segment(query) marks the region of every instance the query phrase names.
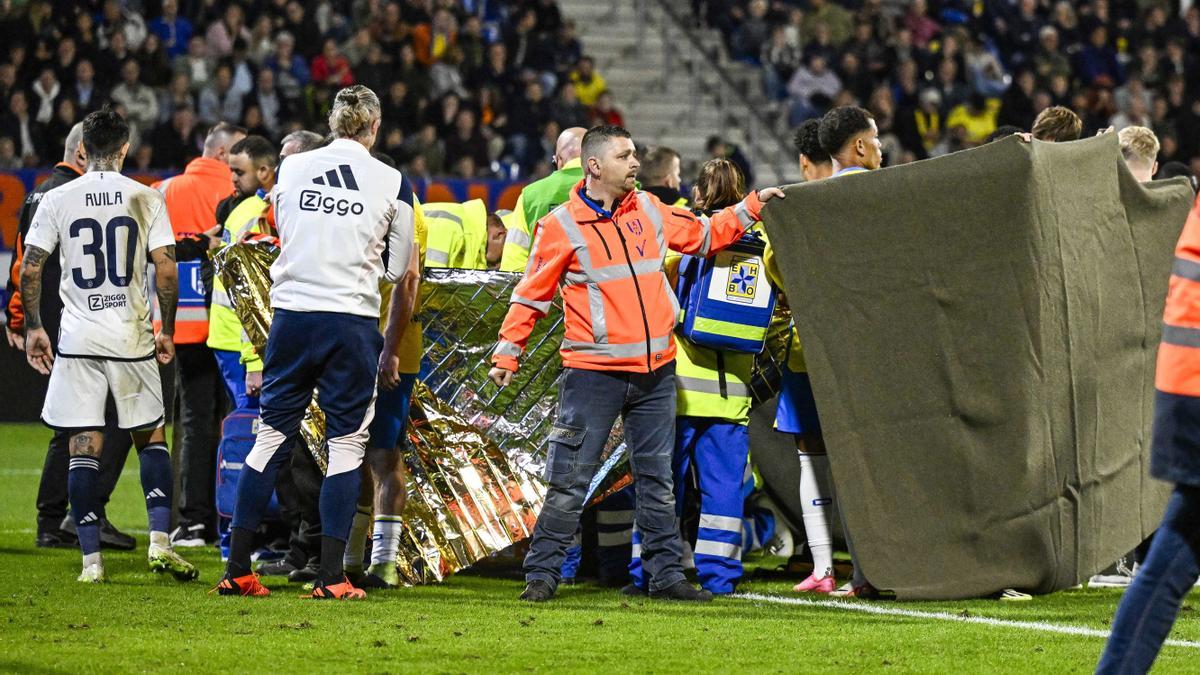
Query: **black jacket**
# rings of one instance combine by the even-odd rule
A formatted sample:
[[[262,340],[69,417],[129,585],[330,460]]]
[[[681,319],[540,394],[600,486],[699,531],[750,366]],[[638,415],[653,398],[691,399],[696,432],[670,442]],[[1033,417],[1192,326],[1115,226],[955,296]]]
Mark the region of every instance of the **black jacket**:
[[[9,275],[6,285],[9,300],[5,308],[7,326],[14,331],[23,331],[25,314],[19,290],[20,269],[25,247],[24,241],[38,206],[45,193],[69,182],[82,175],[74,166],[59,162],[53,169],[49,177],[37,186],[27,195],[19,213],[17,232]],[[63,308],[59,292],[61,269],[57,247],[50,255],[43,268],[42,302],[41,313],[45,327],[52,340],[56,340],[59,318]]]

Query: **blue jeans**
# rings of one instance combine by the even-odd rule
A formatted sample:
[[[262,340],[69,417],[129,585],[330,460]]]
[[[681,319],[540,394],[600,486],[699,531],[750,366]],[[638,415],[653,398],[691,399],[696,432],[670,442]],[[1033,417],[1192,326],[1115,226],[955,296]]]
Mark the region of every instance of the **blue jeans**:
[[[1200,575],[1200,487],[1178,484],[1169,501],[1163,521],[1155,535],[1146,559],[1121,601],[1112,625],[1112,632],[1097,668],[1096,673],[1144,673],[1149,670],[1176,620],[1183,600]]]
[[[684,580],[681,564],[682,552],[677,530],[671,465],[673,448],[676,395],[673,362],[652,373],[607,372],[565,368],[560,379],[558,416],[551,433],[545,475],[548,489],[525,562],[526,581],[542,580],[556,589],[566,549],[572,544],[591,479],[600,466],[601,455],[619,414],[623,420],[636,493],[635,521],[644,539],[642,558],[652,592],[664,589]]]

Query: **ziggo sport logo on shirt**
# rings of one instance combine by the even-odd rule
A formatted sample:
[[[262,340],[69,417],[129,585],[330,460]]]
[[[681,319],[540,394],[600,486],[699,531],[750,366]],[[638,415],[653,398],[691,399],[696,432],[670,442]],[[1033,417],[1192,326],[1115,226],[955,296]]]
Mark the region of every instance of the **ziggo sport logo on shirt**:
[[[328,196],[323,196],[320,192],[312,190],[303,190],[300,195],[300,206],[301,210],[316,212],[321,212],[343,216],[348,214],[361,215],[364,211],[363,204],[343,199],[338,199]]]

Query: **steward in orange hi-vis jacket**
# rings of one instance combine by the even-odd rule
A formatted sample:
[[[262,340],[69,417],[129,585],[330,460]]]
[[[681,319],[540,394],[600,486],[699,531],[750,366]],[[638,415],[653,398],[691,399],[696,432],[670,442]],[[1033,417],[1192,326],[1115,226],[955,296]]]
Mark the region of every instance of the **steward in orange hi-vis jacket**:
[[[545,315],[557,289],[563,297],[565,324],[557,416],[551,432],[545,472],[548,489],[525,562],[526,588],[521,598],[534,602],[550,600],[556,592],[566,549],[572,542],[588,490],[617,417],[623,417],[626,443],[636,487],[636,526],[642,534],[641,557],[650,597],[705,602],[713,595],[686,582],[681,566],[682,550],[677,530],[672,468],[676,406],[674,329],[679,309],[662,265],[669,249],[705,257],[737,241],[758,218],[763,201],[783,195],[778,189],[767,189],[709,217],[665,205],[652,195],[635,189],[639,165],[630,133],[617,126],[598,126],[587,132],[582,141],[583,180],[572,189],[568,201],[540,220],[523,280],[517,284],[495,349],[490,377],[499,387],[509,384],[537,319]]]
[[[1119,605],[1106,648],[1096,669],[1097,673],[1146,673],[1152,666],[1179,613],[1183,599],[1200,577],[1200,200],[1196,201],[1177,244],[1164,315],[1163,334],[1157,358],[1155,413],[1150,475],[1176,484],[1150,548]]]
[[[569,200],[538,222],[538,233],[523,280],[515,288],[492,362],[513,372],[536,320],[545,315],[556,291],[561,289],[566,317],[565,335],[561,349],[564,367],[649,373],[674,360],[675,348],[672,336],[679,308],[662,266],[668,249],[704,257],[737,241],[758,218],[761,203],[754,192],[741,203],[709,217],[694,215],[689,209],[664,205],[655,195],[640,191],[629,192],[611,213],[586,195],[583,180],[572,189]]]

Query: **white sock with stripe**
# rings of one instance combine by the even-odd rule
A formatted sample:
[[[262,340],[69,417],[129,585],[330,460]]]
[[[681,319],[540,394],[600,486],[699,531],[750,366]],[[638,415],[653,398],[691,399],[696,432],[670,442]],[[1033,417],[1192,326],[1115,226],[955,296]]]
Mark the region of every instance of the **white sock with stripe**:
[[[833,501],[832,491],[828,487],[829,466],[827,455],[819,454],[799,453],[801,471],[799,489],[802,511],[802,517],[808,543],[814,562],[813,574],[819,578],[832,574],[832,541],[830,520]]]
[[[366,539],[371,520],[371,507],[359,505],[354,516],[343,559],[343,568],[353,572],[362,572],[364,561],[363,557],[366,543]]]
[[[374,517],[371,560],[372,565],[391,563],[396,562],[402,529],[402,518],[397,515],[387,515],[381,514]]]

